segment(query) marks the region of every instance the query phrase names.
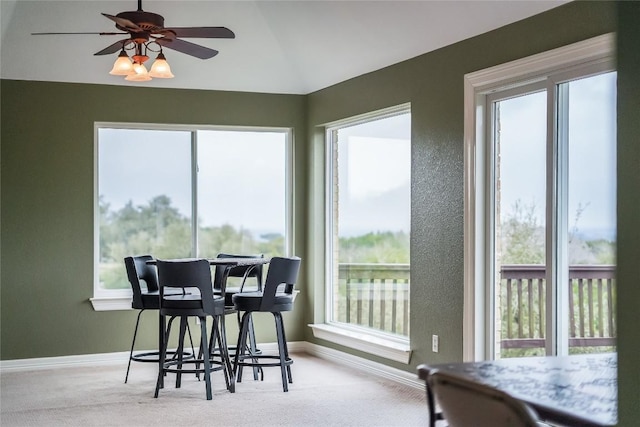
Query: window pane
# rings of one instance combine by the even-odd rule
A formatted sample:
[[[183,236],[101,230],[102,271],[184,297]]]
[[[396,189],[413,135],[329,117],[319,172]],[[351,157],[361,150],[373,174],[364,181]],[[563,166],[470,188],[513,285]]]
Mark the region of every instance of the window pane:
[[[332,280],[331,320],[387,333],[409,337],[409,265],[411,140],[410,112],[398,115],[374,120],[364,123],[332,129],[329,134],[332,142],[332,175],[333,189],[331,199],[332,224],[330,237]]]
[[[546,92],[536,92],[494,103],[495,119],[494,127],[495,171],[495,221],[494,230],[496,287],[495,358],[529,355],[544,355],[544,311],[546,176]]]
[[[98,132],[98,152],[99,238],[99,282],[102,289],[130,289],[124,271],[123,258],[127,256],[147,254],[162,258],[172,258],[187,257],[191,255],[191,201],[190,132],[101,128]]]
[[[568,204],[568,246],[570,289],[569,296],[570,353],[615,351],[615,316],[613,288],[614,284],[616,228],[616,109],[616,73],[609,73],[566,83],[568,94],[568,151],[569,155]]]
[[[286,251],[285,236],[287,215],[286,204],[286,158],[287,132],[211,131],[198,131],[198,214],[199,256],[214,257],[219,253],[255,254],[262,253],[271,256],[284,256]]]

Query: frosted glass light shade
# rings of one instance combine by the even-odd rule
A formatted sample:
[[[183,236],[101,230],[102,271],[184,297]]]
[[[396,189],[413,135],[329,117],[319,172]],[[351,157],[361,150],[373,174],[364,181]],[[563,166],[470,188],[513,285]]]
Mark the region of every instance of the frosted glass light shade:
[[[146,68],[143,64],[137,63],[133,63],[133,70],[134,72],[126,76],[124,80],[133,81],[147,81],[152,80]]]
[[[174,76],[171,71],[170,67],[168,63],[164,57],[164,55],[160,54],[153,64],[149,72],[149,76],[156,78],[173,78]]]
[[[133,69],[133,65],[130,59],[124,51],[120,53],[120,54],[116,60],[111,71],[110,70],[109,74],[114,75],[122,75],[126,76],[134,72]]]

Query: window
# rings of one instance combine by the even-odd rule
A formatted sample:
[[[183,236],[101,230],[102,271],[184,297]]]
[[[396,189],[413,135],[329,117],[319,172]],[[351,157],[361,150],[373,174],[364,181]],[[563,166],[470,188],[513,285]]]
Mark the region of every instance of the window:
[[[123,264],[123,257],[148,253],[160,258],[215,257],[219,252],[236,253],[264,253],[269,256],[286,255],[289,251],[289,224],[291,216],[290,183],[290,131],[281,129],[261,129],[195,128],[171,126],[96,124],[96,203],[94,308],[99,309],[130,308],[130,288]],[[101,305],[105,298],[114,304]]]
[[[465,219],[465,345],[465,359],[477,359],[615,351],[615,243],[616,237],[615,202],[615,77],[611,57],[611,36],[598,38],[467,76],[466,99],[468,114],[465,132],[469,136],[466,163],[467,176],[475,176],[476,188],[467,179]]]
[[[411,137],[411,120],[408,105],[329,125],[326,130],[327,186],[326,212],[327,220],[326,253],[327,265],[327,324],[369,336],[376,336],[396,342],[408,343],[409,331],[409,270]]]

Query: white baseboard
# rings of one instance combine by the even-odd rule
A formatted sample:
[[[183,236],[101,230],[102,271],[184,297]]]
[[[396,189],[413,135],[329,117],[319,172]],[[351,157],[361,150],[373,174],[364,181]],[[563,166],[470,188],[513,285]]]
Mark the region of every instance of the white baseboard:
[[[425,382],[419,379],[417,373],[413,373],[398,369],[379,363],[375,362],[337,350],[307,342],[303,342],[305,349],[307,353],[329,361],[356,369],[364,373],[370,374],[421,390],[425,390]]]
[[[67,367],[106,365],[112,365],[116,364],[127,363],[129,352],[122,352],[91,354],[52,357],[8,360],[4,360],[0,361],[0,373],[16,371],[37,370]]]
[[[299,353],[304,352],[314,356],[376,376],[424,391],[424,381],[419,380],[417,374],[414,374],[333,349],[304,341],[287,343],[290,353]],[[72,367],[104,365],[126,364],[129,356],[129,351],[121,352],[52,357],[10,360],[0,360],[0,373]],[[259,348],[266,352],[277,352],[277,343],[260,343]]]

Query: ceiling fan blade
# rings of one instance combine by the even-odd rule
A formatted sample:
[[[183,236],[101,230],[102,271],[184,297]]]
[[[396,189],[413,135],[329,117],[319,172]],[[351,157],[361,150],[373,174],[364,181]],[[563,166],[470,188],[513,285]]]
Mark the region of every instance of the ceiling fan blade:
[[[168,31],[174,33],[176,37],[185,38],[228,38],[230,39],[235,38],[235,34],[229,29],[225,27],[171,27],[169,28],[164,28],[163,32]]]
[[[131,20],[108,14],[102,12],[102,15],[113,21],[117,24],[118,28],[125,30],[130,30],[136,32],[144,31],[143,29],[133,22]]]
[[[121,32],[40,32],[38,33],[31,33],[31,35],[125,35],[129,33]]]
[[[201,59],[208,59],[218,54],[217,50],[212,49],[189,42],[178,39],[164,37],[156,39],[157,43],[163,46]]]
[[[93,55],[95,56],[112,54],[121,50],[126,42],[130,41],[132,39],[124,39],[119,41],[118,41],[98,52]]]

